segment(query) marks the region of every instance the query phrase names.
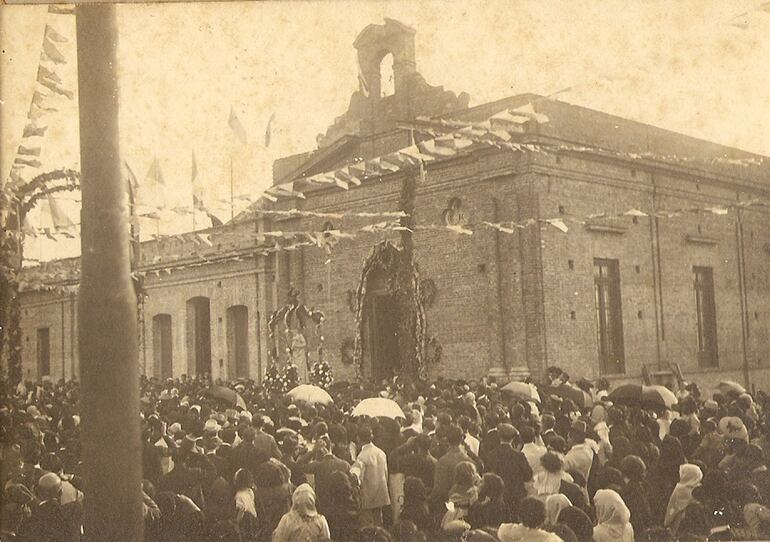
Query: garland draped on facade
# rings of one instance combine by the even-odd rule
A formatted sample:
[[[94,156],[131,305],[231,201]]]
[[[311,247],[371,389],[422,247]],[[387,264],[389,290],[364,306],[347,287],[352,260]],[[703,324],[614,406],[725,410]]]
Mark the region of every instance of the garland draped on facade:
[[[388,292],[393,298],[399,310],[398,321],[398,360],[402,375],[425,379],[427,375],[425,359],[426,337],[426,317],[422,298],[421,285],[418,266],[412,261],[407,263],[405,250],[388,241],[382,241],[374,246],[365,262],[356,294],[354,360],[358,379],[364,378],[363,355],[363,314],[369,280],[373,274],[379,271],[384,273]]]

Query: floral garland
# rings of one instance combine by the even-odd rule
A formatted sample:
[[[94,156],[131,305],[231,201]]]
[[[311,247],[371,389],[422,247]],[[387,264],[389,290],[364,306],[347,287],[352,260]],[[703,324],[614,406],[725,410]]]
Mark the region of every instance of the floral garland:
[[[277,364],[272,364],[267,369],[263,381],[263,385],[270,393],[277,394],[284,394],[300,384],[299,372],[297,366],[293,364],[286,365],[282,373]]]
[[[418,266],[414,262],[408,275],[411,284],[406,288],[402,288],[401,269],[403,265],[402,249],[389,241],[382,241],[374,246],[364,264],[356,295],[354,361],[358,378],[363,379],[363,319],[364,301],[366,297],[368,281],[373,272],[380,270],[386,272],[386,281],[389,292],[396,298],[400,306],[409,306],[411,314],[403,315],[399,320],[399,344],[402,356],[401,363],[402,371],[410,372],[412,360],[408,359],[404,347],[409,341],[414,349],[413,356],[417,377],[421,379],[428,378],[425,361],[426,333],[427,325]]]
[[[321,361],[313,364],[313,366],[309,374],[310,383],[318,386],[324,389],[328,389],[333,382],[333,373],[328,361]]]
[[[285,369],[282,378],[282,392],[285,393],[296,387],[300,384],[300,380],[299,373],[297,366],[293,364],[289,364]]]
[[[267,369],[263,381],[263,387],[272,393],[281,393],[283,389],[284,385],[282,376],[277,365],[271,364]]]

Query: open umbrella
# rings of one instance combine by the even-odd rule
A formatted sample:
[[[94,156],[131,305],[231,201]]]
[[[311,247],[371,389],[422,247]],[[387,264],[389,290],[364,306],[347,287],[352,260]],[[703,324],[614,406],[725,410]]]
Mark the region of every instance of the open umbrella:
[[[669,390],[663,386],[656,385],[652,386],[647,386],[639,384],[626,384],[617,388],[610,393],[607,398],[614,403],[636,404],[640,406],[657,410],[661,410],[672,406],[677,403],[676,396]]]
[[[203,394],[225,402],[234,407],[244,409],[242,410],[247,410],[247,406],[244,400],[238,393],[231,389],[223,386],[212,386],[212,387],[204,391]]]
[[[586,408],[593,405],[593,400],[590,395],[578,387],[566,383],[560,385],[546,388],[546,392],[550,395],[555,395],[564,399],[569,399],[575,403],[578,408]]]
[[[643,386],[643,401],[652,403],[653,404],[659,404],[661,400],[667,409],[678,403],[678,400],[675,394],[669,389],[661,385],[653,385],[649,386]]]
[[[733,381],[726,380],[720,382],[717,387],[720,392],[725,393],[732,391],[736,392],[740,394],[746,393],[746,389],[741,385]]]
[[[376,397],[378,398],[368,398],[363,400],[353,409],[352,416],[386,417],[394,419],[399,418],[405,418],[403,411],[395,401],[389,399]]]
[[[306,384],[302,384],[290,390],[287,394],[293,401],[303,401],[310,404],[314,404],[319,403],[325,405],[331,404],[333,401],[332,397],[323,389],[317,386]]]
[[[535,401],[539,403],[541,402],[540,396],[537,390],[533,384],[526,383],[524,382],[512,381],[501,388],[501,391],[510,393],[516,397],[528,401]]]

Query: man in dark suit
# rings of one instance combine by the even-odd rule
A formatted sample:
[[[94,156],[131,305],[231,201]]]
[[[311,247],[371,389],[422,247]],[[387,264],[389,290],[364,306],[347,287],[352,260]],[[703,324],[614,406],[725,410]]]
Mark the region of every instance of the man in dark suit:
[[[316,443],[316,448],[300,457],[296,465],[302,472],[314,475],[314,480],[318,512],[325,515],[324,508],[333,501],[329,494],[330,489],[334,485],[330,481],[331,475],[335,472],[342,472],[348,475],[350,471],[350,464],[334,455],[330,450],[327,443],[324,439],[319,439]]]
[[[192,451],[194,440],[187,436],[186,439],[177,451],[174,461],[174,468],[160,479],[159,489],[163,491],[169,491],[187,496],[200,508],[204,509],[205,505],[203,491],[205,477],[214,473],[214,467],[205,457]]]
[[[425,487],[429,490],[434,486],[434,477],[437,461],[430,453],[431,438],[426,435],[420,434],[411,438],[404,444],[395,449],[393,452],[402,471],[406,477],[416,477],[422,480]]]
[[[256,447],[254,443],[255,435],[255,430],[251,427],[247,427],[238,430],[242,441],[232,450],[231,461],[234,472],[240,468],[244,468],[250,471],[254,475],[257,471],[258,466],[270,458],[270,454]]]
[[[62,489],[61,480],[56,473],[47,473],[41,477],[38,483],[37,491],[40,501],[38,505],[34,506],[30,517],[23,521],[18,530],[18,540],[22,542],[75,542],[80,540],[82,508],[79,502],[75,501],[63,506],[59,503]]]
[[[463,446],[463,433],[459,426],[455,425],[451,425],[446,429],[447,449],[446,453],[439,458],[436,464],[433,489],[430,496],[432,510],[437,516],[443,513],[445,504],[448,499],[450,490],[454,481],[454,471],[457,464],[468,461],[472,461]]]
[[[504,482],[504,501],[516,514],[519,502],[526,496],[525,484],[531,480],[533,475],[532,470],[524,454],[513,447],[513,441],[517,433],[516,429],[511,424],[499,424],[498,429],[500,443],[496,448],[490,451],[486,465],[488,472],[493,472],[502,478]]]
[[[258,414],[252,417],[252,425],[255,431],[253,441],[253,445],[261,454],[266,455],[268,459],[272,457],[276,459],[280,459],[282,455],[280,450],[274,437],[263,430],[264,424],[264,418]]]

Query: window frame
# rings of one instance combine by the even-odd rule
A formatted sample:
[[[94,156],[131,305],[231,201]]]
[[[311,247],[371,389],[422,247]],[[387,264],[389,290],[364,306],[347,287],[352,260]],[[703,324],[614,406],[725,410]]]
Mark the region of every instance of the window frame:
[[[597,351],[600,373],[608,375],[621,375],[626,373],[625,362],[625,353],[622,304],[622,291],[620,277],[620,267],[618,259],[601,258],[594,258],[594,294],[595,302]]]
[[[713,271],[713,266],[692,266],[693,278],[693,289],[695,297],[696,350],[696,356],[699,368],[719,368],[718,335],[716,304]]]

